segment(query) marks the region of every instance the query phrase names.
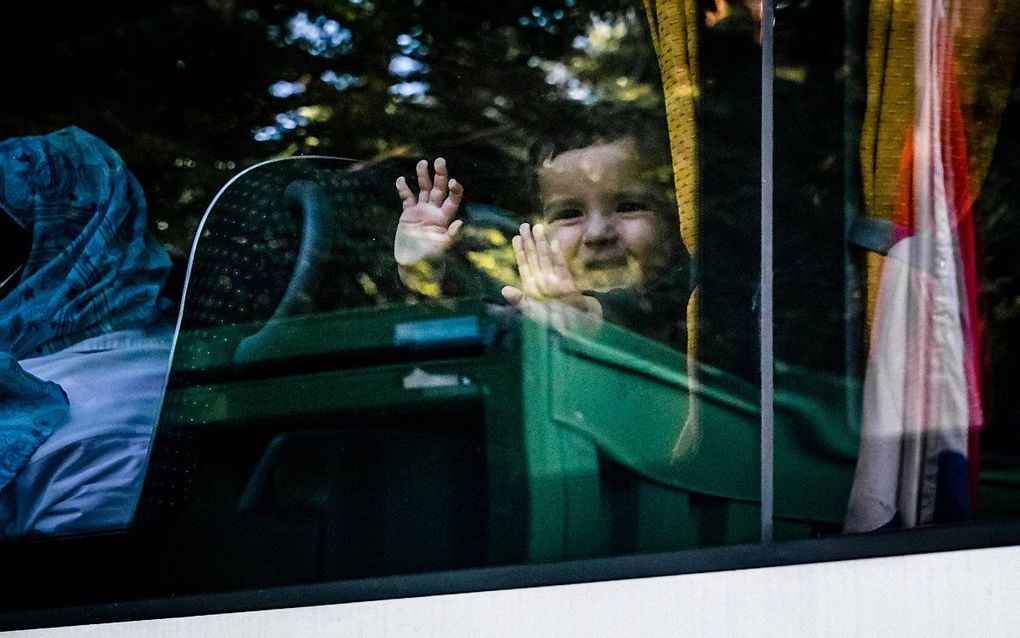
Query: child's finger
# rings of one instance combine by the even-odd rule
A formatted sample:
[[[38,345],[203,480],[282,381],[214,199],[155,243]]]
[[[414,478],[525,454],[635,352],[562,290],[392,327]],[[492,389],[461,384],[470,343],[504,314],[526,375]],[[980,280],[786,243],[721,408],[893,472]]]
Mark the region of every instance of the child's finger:
[[[442,212],[449,218],[456,214],[462,200],[464,192],[463,186],[456,179],[450,179],[448,186],[449,193],[441,207]]]
[[[435,174],[434,181],[429,198],[429,203],[435,206],[439,207],[447,196],[447,186],[449,178],[447,166],[445,159],[439,156],[434,162],[434,172]]]
[[[457,219],[450,223],[447,233],[450,238],[455,238],[458,232],[463,225],[463,220]]]
[[[402,204],[405,209],[415,205],[418,199],[414,196],[413,192],[407,184],[406,180],[402,175],[396,179],[396,187],[398,194],[402,200]]]
[[[548,262],[545,258],[538,236],[544,232],[540,225],[531,228],[526,225],[521,225],[521,231],[524,241],[524,254],[527,258],[527,265],[531,272],[532,284],[540,297],[548,297],[553,290],[548,280],[551,274],[547,266]]]
[[[418,196],[418,203],[425,203],[429,200],[432,184],[428,169],[428,164],[427,160],[421,159],[416,166],[416,173],[420,190]]]
[[[531,233],[531,226],[525,223],[520,225],[520,232],[521,246],[527,266],[532,278],[537,278],[542,277],[542,265],[539,261],[538,249],[534,246],[534,237]],[[535,281],[533,283],[537,284],[539,282]]]
[[[524,300],[524,292],[516,287],[510,286],[505,286],[501,289],[501,293],[505,300],[512,305],[517,306]]]
[[[542,224],[536,224],[533,229],[533,233],[535,244],[536,259],[542,274],[541,283],[547,288],[551,287],[549,279],[557,274],[553,269],[553,261],[550,253],[551,251],[546,233],[545,228]],[[543,289],[543,293],[548,295],[551,291]]]
[[[511,243],[513,248],[519,271],[523,283],[527,281],[528,269],[527,259],[523,247],[523,240],[520,235],[516,235],[512,239]]]
[[[530,266],[524,246],[524,241],[522,235],[515,235],[512,240],[512,245],[517,263],[523,289],[525,295],[536,295],[537,291],[535,289]]]

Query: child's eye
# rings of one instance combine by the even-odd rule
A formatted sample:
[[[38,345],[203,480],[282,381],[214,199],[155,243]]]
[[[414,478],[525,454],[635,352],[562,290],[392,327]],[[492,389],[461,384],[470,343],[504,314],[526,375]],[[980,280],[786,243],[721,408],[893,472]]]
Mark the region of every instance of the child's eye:
[[[651,210],[650,206],[644,202],[636,200],[632,201],[625,201],[618,204],[616,208],[616,212],[621,213],[626,213]]]
[[[577,219],[583,216],[583,211],[578,208],[563,208],[553,210],[548,213],[549,221],[562,221],[574,219]]]

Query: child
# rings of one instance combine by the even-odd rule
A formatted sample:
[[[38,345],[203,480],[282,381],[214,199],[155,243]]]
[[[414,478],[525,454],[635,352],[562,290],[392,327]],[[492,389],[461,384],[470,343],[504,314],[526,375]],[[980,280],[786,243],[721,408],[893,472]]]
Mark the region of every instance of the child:
[[[502,297],[531,316],[549,316],[550,311],[570,309],[618,323],[675,346],[682,347],[683,315],[689,285],[686,274],[686,254],[680,241],[675,205],[670,205],[666,189],[658,185],[651,166],[642,155],[634,138],[627,137],[606,143],[598,143],[550,155],[538,171],[542,221],[534,225],[522,224],[513,244],[521,281],[503,286]],[[402,281],[413,289],[426,281],[442,279],[446,255],[463,223],[455,217],[463,197],[463,186],[449,177],[446,161],[439,157],[434,163],[435,179],[430,178],[427,161],[421,160],[417,166],[419,193],[416,197],[402,176],[396,186],[404,206],[395,239],[395,256]]]

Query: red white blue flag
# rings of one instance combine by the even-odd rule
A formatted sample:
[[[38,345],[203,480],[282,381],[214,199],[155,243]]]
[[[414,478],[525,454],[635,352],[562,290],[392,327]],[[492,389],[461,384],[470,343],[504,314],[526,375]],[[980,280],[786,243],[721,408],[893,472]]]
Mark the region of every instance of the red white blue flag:
[[[976,434],[981,425],[977,288],[971,192],[968,183],[967,150],[958,92],[955,84],[951,31],[954,16],[948,15],[945,0],[919,0],[915,48],[915,103],[912,135],[908,137],[900,169],[900,194],[896,215],[898,239],[885,259],[875,310],[864,389],[860,452],[844,530],[867,531],[884,527],[908,527],[969,518],[976,475]]]

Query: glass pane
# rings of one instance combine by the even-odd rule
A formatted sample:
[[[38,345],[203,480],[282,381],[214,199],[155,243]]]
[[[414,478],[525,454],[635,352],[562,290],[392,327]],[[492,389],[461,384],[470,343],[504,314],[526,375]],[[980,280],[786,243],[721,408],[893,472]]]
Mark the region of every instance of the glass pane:
[[[717,510],[718,527],[711,532],[730,542],[757,542],[761,537],[760,504],[760,429],[759,350],[761,154],[761,82],[760,7],[754,2],[701,3],[698,58],[699,89],[697,102],[699,190],[695,270],[695,301],[689,310],[689,326],[696,336],[693,352],[694,406],[676,450],[677,459],[698,489],[711,496],[705,507]]]
[[[856,142],[859,124],[852,121],[862,65],[851,28],[853,19],[838,2],[779,3],[776,10],[775,45],[774,211],[775,397],[775,538],[780,539],[802,538],[841,530],[857,452],[858,440],[855,411],[860,399],[859,369],[862,322],[855,256],[846,247],[845,226],[859,208],[859,174]]]
[[[1013,183],[1015,29],[1000,8],[928,0],[900,5],[841,8],[818,2],[791,4],[778,10],[776,83],[777,331],[777,517],[802,526],[788,535],[921,527],[933,524],[1016,516],[1016,458],[1010,362],[1012,285],[1015,277],[1010,211],[1016,200]]]
[[[53,40],[19,79],[27,88],[9,103],[12,140],[73,125],[116,150],[147,200],[134,208],[133,227],[170,272],[159,319],[138,315],[126,327],[159,325],[164,340],[144,352],[115,343],[70,351],[79,368],[59,373],[15,352],[32,374],[72,390],[83,374],[111,405],[103,420],[109,450],[93,446],[82,425],[101,421],[78,392],[67,391],[74,417],[47,440],[64,473],[63,488],[91,494],[86,503],[49,505],[54,477],[33,457],[33,483],[22,472],[5,488],[3,562],[15,573],[40,573],[70,556],[90,578],[28,583],[6,609],[286,585],[491,565],[536,563],[754,541],[759,538],[758,284],[759,58],[753,2],[726,11],[701,8],[689,34],[697,64],[666,100],[653,38],[665,48],[679,36],[653,5],[654,37],[643,5],[627,0],[451,6],[353,1],[321,7],[286,3],[172,3],[156,8],[125,5],[114,23],[80,10],[53,16]],[[93,476],[117,458],[120,502]],[[122,374],[145,361],[147,376],[107,381],[105,369]],[[47,177],[58,161],[43,152],[33,169]],[[90,186],[95,174],[71,161],[71,173]],[[667,76],[682,63],[663,56]],[[181,309],[171,356],[170,327]],[[129,404],[135,421],[119,418]]]

